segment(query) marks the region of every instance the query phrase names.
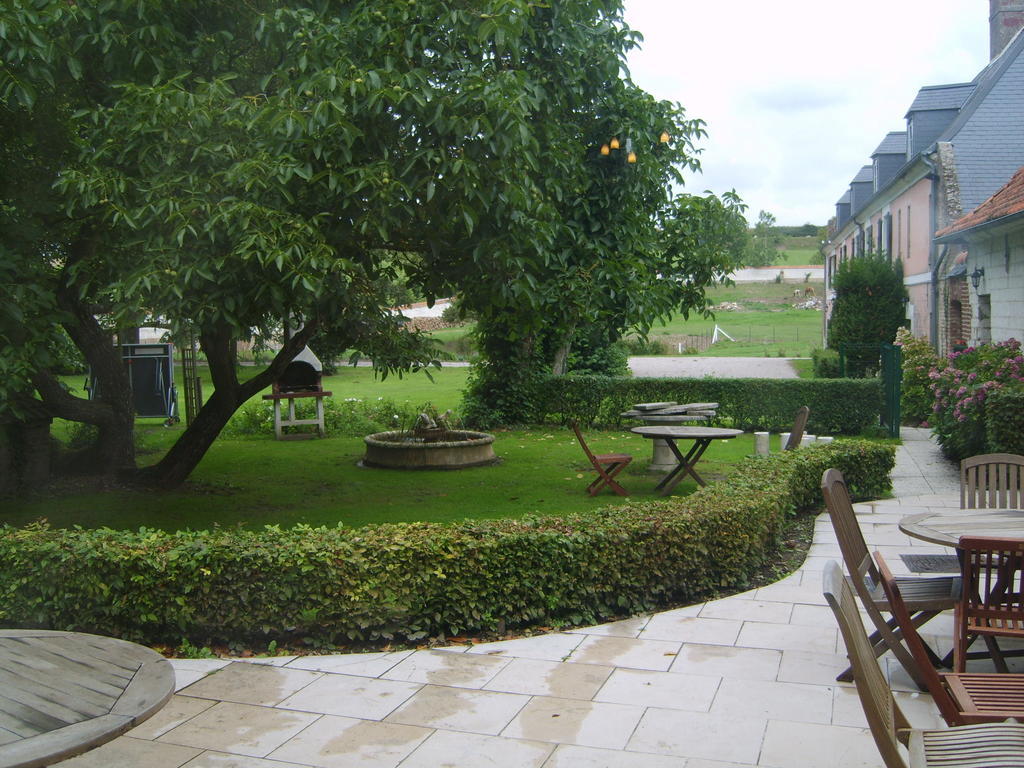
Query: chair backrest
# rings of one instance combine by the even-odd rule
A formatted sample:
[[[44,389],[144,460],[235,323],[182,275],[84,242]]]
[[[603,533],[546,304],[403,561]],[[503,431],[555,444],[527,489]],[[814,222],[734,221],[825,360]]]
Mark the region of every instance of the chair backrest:
[[[839,469],[827,469],[823,474],[821,485],[824,498],[845,563],[861,599],[866,602],[871,600],[871,591],[878,582],[878,574],[870,555],[854,511],[843,475]]]
[[[897,740],[898,732],[909,727],[906,719],[896,703],[876,659],[874,651],[861,619],[857,602],[839,564],[830,560],[825,566],[823,590],[827,602],[834,613],[846,646],[858,694],[869,726],[886,768],[906,768],[906,764],[900,752]]]
[[[1021,569],[1024,564],[1024,541],[1018,539],[963,536],[959,541],[963,562],[963,589],[960,614],[961,625],[981,623],[995,629],[1005,629],[1007,634],[1024,629],[1024,596],[1021,592]]]
[[[970,457],[961,461],[960,486],[960,508],[991,508],[1024,509],[1024,456],[1013,454],[998,453],[981,455]]]
[[[957,725],[963,722],[960,711],[935,669],[929,656],[923,640],[918,633],[902,596],[898,583],[881,554],[876,551],[874,557],[883,589],[888,601],[890,611],[896,619],[904,640],[914,659],[927,687],[946,722],[950,725]]]
[[[580,430],[578,422],[574,420],[570,423],[578,441],[591,463],[596,466],[597,462],[595,456],[589,448]]]
[[[785,446],[783,446],[783,450],[792,450],[799,447],[806,428],[809,412],[809,406],[802,406],[797,411],[794,419],[794,423],[787,442]]]

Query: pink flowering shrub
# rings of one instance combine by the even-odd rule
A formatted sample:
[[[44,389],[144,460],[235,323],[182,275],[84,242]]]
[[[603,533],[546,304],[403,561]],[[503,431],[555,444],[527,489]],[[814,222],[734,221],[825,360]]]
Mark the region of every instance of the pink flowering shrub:
[[[1024,390],[1024,358],[1021,354],[1019,341],[1012,339],[1004,342],[968,348],[948,355],[945,364],[933,368],[929,374],[934,400],[931,424],[944,453],[951,458],[959,459],[985,452],[987,442],[985,426],[985,403],[991,393],[1005,389]]]

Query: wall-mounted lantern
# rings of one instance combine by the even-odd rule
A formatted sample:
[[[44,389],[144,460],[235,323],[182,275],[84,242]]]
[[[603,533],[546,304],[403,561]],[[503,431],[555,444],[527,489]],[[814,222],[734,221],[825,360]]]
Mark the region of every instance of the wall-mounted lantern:
[[[979,267],[974,270],[970,275],[971,284],[976,291],[979,288],[981,280],[985,273],[985,269]]]

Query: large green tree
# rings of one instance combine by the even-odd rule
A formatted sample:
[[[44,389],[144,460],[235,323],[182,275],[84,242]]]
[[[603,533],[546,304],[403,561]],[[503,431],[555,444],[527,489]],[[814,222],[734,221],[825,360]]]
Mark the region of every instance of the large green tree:
[[[156,317],[196,333],[210,366],[214,391],[190,427],[145,479],[171,486],[186,478],[238,406],[272,381],[306,342],[327,331],[336,345],[362,349],[387,371],[425,364],[430,353],[387,314],[380,287],[401,274],[427,298],[462,287],[472,307],[492,307],[493,319],[512,306],[558,318],[553,327],[564,333],[581,312],[635,322],[665,307],[661,292],[644,287],[675,281],[685,293],[701,282],[702,266],[682,269],[666,200],[665,169],[693,164],[690,141],[701,129],[673,105],[657,102],[622,78],[624,53],[636,38],[621,22],[621,0],[474,0],[225,0],[213,4],[191,0],[5,0],[0,7],[0,342],[0,402],[9,407],[27,393],[42,399],[55,415],[99,426],[98,468],[107,474],[133,472],[131,395],[110,331]],[[90,402],[67,393],[55,374],[55,323],[63,327],[99,376],[103,400]],[[232,363],[234,339],[284,324],[296,329],[264,372],[241,382]],[[600,161],[599,146],[617,133],[636,142],[640,174]]]

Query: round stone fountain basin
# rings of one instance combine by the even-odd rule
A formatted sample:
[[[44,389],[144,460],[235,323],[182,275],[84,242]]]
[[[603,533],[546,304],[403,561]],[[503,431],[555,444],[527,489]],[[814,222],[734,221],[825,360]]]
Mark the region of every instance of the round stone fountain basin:
[[[487,433],[464,430],[450,430],[445,440],[428,442],[411,436],[402,431],[391,431],[372,434],[364,438],[366,450],[362,465],[369,467],[403,469],[457,469],[488,465],[498,462],[493,450],[494,436]]]

